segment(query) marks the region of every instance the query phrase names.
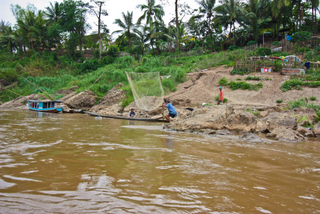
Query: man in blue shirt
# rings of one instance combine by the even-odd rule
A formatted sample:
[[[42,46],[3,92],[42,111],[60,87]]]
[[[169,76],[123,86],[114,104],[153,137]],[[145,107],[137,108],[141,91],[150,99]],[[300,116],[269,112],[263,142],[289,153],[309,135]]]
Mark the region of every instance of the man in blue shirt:
[[[168,99],[164,99],[165,105],[164,104],[161,106],[159,107],[167,107],[167,108],[169,112],[169,114],[164,117],[170,122],[170,117],[174,118],[175,117],[177,116],[177,113],[174,107],[170,102]]]

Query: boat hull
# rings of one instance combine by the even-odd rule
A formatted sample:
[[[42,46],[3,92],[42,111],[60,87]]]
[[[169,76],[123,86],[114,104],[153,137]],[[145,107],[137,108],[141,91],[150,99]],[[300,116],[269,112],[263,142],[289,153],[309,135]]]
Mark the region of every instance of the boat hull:
[[[121,116],[109,115],[98,114],[91,112],[85,112],[85,113],[90,115],[93,116],[98,117],[102,117],[114,119],[132,120],[138,121],[142,121],[157,122],[168,122],[168,121],[163,119],[162,117],[158,118],[154,119],[156,118],[142,118],[132,117],[134,118]]]
[[[43,109],[29,108],[31,107],[28,108],[33,111],[44,112],[53,113],[57,113],[62,112],[63,108],[57,108]]]

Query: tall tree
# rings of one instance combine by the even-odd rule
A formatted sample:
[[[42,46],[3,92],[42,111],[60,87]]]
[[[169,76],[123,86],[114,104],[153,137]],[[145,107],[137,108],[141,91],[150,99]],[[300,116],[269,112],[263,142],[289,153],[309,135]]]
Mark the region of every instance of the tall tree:
[[[46,11],[45,13],[48,19],[48,24],[55,23],[56,23],[60,20],[62,13],[61,9],[58,2],[55,2],[53,5],[52,2],[50,2],[50,6],[46,7]]]
[[[164,15],[165,14],[162,6],[160,5],[155,5],[155,0],[147,0],[147,4],[141,4],[136,7],[139,8],[143,11],[143,15],[138,19],[137,24],[141,24],[142,19],[143,20],[146,20],[146,24],[149,24],[149,28],[154,21],[161,22],[163,22],[162,18]]]
[[[128,43],[130,50],[131,48],[131,43],[132,31],[134,27],[134,25],[132,21],[133,17],[133,12],[130,13],[128,10],[126,15],[122,11],[122,16],[124,21],[123,21],[120,19],[116,19],[114,23],[115,24],[117,24],[123,30],[119,30],[112,32],[115,33],[121,33],[123,38],[128,38]]]
[[[216,25],[220,25],[227,29],[229,25],[230,29],[230,38],[231,36],[232,28],[233,26],[234,37],[235,39],[235,23],[237,22],[241,25],[244,20],[244,10],[239,0],[221,0],[219,3],[221,4],[214,9],[214,10],[217,14],[214,19]]]
[[[91,6],[90,9],[91,13],[93,13],[96,17],[98,20],[97,24],[98,28],[99,46],[99,61],[101,61],[101,52],[102,48],[101,33],[101,28],[106,28],[106,26],[103,22],[102,20],[102,16],[106,16],[108,15],[107,10],[103,9],[104,4],[106,3],[105,1],[97,0],[92,0],[90,1],[94,3],[94,6]]]
[[[144,51],[147,46],[147,42],[149,41],[150,37],[150,33],[148,31],[148,27],[146,26],[137,26],[137,27],[133,29],[134,34],[135,33],[137,41],[141,51],[141,54],[144,55]]]
[[[62,11],[61,7],[58,2],[54,2],[54,4],[53,5],[51,1],[50,3],[50,6],[46,7],[46,9],[45,13],[47,17],[48,35],[48,44],[49,48],[54,47],[57,45],[60,46],[61,37],[60,34],[62,33],[62,29],[60,24],[60,20],[62,16]]]
[[[200,6],[200,14],[203,14],[199,16],[201,17],[205,17],[207,21],[208,29],[208,34],[211,38],[212,36],[212,30],[211,21],[213,17],[214,8],[215,2],[215,0],[202,0],[197,2]]]
[[[0,49],[3,49],[9,51],[11,54],[16,47],[16,36],[11,27],[6,25],[3,26],[4,22],[2,20],[1,23],[0,40]]]
[[[249,0],[247,4],[246,5],[247,14],[245,16],[246,20],[246,24],[250,26],[253,32],[253,36],[254,40],[257,40],[258,38],[259,33],[259,29],[263,27],[263,25],[270,21],[271,21],[271,17],[270,2],[269,0]]]
[[[275,34],[277,36],[279,35],[280,23],[281,18],[284,10],[286,9],[284,8],[290,5],[290,0],[273,0],[271,3],[272,16],[276,23],[276,27]]]
[[[84,36],[86,28],[85,21],[85,15],[88,9],[88,4],[86,4],[81,1],[67,0],[63,0],[65,1],[61,4],[62,16],[60,20],[60,24],[62,27],[63,31],[67,32],[68,34],[67,41],[67,45],[70,55],[76,56],[75,55],[77,45],[78,46],[80,46],[80,51],[81,53],[82,45],[82,39]]]

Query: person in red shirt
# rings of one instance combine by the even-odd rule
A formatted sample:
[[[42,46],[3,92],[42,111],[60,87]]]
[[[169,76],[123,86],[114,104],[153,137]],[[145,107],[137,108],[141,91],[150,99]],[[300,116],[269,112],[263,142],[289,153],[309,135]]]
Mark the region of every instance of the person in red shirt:
[[[219,99],[217,105],[220,105],[218,104],[223,103],[224,97],[222,89],[222,87],[219,87],[220,92],[219,97]]]

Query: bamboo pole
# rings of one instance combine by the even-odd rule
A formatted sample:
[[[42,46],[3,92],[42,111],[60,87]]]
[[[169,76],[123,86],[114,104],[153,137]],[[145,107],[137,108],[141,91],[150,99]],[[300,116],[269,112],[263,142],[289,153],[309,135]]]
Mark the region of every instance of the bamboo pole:
[[[87,90],[89,90],[101,77],[107,70],[105,70],[96,80]]]
[[[52,100],[54,100],[54,98],[49,95],[41,89],[31,82],[25,78],[20,75],[19,76],[24,79],[31,84],[37,88],[41,91],[48,97]]]
[[[19,96],[22,96],[23,98],[23,95],[21,95],[6,88],[3,88],[3,89],[15,94]]]

